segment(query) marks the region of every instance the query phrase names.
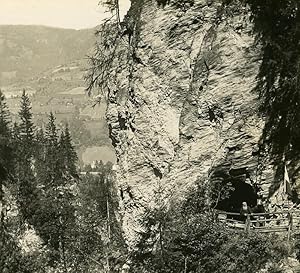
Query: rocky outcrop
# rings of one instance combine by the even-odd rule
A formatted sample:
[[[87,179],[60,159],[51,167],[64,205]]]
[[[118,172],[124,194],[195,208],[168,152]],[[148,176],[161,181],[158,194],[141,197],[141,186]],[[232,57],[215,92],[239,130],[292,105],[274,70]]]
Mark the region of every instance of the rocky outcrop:
[[[166,199],[171,196],[180,198],[183,192],[200,177],[218,179],[223,179],[224,174],[229,177],[236,176],[251,183],[259,183],[262,189],[268,192],[269,184],[273,176],[272,167],[257,175],[259,171],[258,145],[264,124],[258,113],[258,94],[252,90],[255,86],[260,63],[259,54],[261,49],[255,44],[249,12],[246,8],[221,5],[221,1],[195,0],[194,5],[181,9],[170,4],[162,8],[153,0],[143,2],[140,11],[134,48],[124,43],[123,50],[116,61],[117,81],[114,92],[110,93],[107,115],[111,135],[117,154],[117,179],[120,190],[121,209],[124,229],[129,242],[134,244],[135,232],[139,229],[138,218],[145,208],[155,203],[155,196],[160,191]]]

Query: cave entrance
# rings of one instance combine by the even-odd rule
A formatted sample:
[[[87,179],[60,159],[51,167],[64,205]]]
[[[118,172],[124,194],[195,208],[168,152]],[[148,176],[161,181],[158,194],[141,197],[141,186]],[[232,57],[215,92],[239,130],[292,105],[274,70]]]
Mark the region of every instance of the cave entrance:
[[[241,206],[242,206],[242,202],[247,202],[248,206],[252,208],[257,205],[257,201],[258,197],[256,193],[256,190],[249,184],[243,181],[232,181],[233,191],[230,192],[229,197],[219,202],[218,206],[217,204],[217,209],[224,211],[231,212],[240,212]]]

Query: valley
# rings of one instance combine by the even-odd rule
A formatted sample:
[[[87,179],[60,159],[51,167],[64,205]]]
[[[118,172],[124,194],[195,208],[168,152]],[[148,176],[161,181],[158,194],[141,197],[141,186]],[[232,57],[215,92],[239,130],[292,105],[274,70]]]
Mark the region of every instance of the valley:
[[[93,98],[88,96],[85,91],[84,73],[87,66],[87,56],[83,53],[92,51],[94,40],[94,30],[84,30],[80,31],[59,29],[35,26],[0,26],[0,56],[2,60],[0,67],[0,88],[6,96],[8,106],[13,119],[16,119],[19,110],[20,98],[24,89],[31,99],[35,125],[42,128],[47,120],[49,112],[53,112],[57,120],[57,124],[61,128],[68,122],[80,161],[80,165],[89,164],[96,160],[105,162],[116,160],[108,135],[107,125],[104,117],[106,108],[105,102],[95,105]],[[106,152],[94,154],[93,149]],[[69,39],[73,39],[73,43],[65,42]]]

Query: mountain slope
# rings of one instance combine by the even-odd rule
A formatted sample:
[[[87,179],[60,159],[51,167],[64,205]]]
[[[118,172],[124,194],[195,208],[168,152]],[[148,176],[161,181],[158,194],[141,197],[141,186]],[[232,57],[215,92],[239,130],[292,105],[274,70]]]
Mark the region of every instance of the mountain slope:
[[[0,26],[0,84],[5,84],[10,83],[16,80],[32,77],[46,69],[57,66],[61,64],[68,63],[77,59],[83,59],[91,49],[94,43],[94,29],[81,30],[63,29],[40,26],[25,26],[19,25],[15,26],[9,25]]]
[[[95,38],[93,29],[79,30],[52,28],[41,26],[0,26],[0,89],[4,92],[13,120],[18,120],[18,115],[20,98],[23,88],[31,96],[32,108],[35,123],[42,128],[47,123],[49,111],[54,112],[59,128],[65,123],[69,124],[72,135],[81,164],[89,164],[95,160],[114,161],[114,153],[111,146],[104,114],[106,107],[103,103],[93,108],[93,102],[85,92],[85,83],[83,79],[84,71],[87,66],[87,62],[84,58],[93,47]],[[96,154],[91,150],[98,150]]]

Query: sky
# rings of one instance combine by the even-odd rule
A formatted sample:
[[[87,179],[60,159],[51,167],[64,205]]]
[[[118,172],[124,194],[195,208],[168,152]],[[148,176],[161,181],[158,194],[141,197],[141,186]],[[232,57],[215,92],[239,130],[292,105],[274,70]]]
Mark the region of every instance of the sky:
[[[81,29],[94,27],[100,24],[103,19],[110,14],[105,12],[105,8],[98,6],[99,0],[0,0],[0,25],[42,25],[65,28]],[[130,5],[130,0],[120,0],[121,15],[126,13]]]

